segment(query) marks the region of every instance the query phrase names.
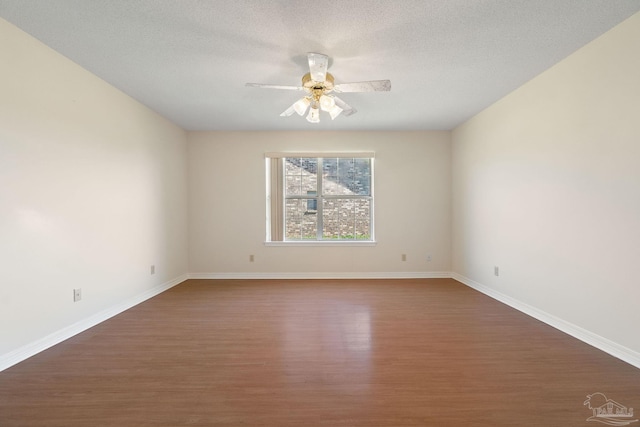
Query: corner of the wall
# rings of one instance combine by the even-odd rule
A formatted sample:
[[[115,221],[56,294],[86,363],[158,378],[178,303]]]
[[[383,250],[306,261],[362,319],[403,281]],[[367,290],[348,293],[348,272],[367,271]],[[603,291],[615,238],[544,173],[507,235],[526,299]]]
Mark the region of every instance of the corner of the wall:
[[[111,307],[104,310],[35,341],[25,345],[15,350],[0,356],[0,372],[72,337],[124,311],[149,299],[179,284],[188,279],[188,275],[184,274],[176,278],[161,284]]]
[[[452,273],[452,278],[490,297],[549,325],[581,341],[607,353],[635,367],[640,368],[640,353],[605,338],[585,329],[550,314],[497,291],[491,288],[457,273]]]

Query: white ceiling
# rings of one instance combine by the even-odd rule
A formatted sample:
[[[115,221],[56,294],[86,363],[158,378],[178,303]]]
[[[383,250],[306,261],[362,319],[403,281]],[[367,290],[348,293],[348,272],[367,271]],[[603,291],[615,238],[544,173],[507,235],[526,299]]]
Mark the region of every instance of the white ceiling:
[[[0,0],[0,16],[187,130],[413,130],[453,128],[639,10],[640,0],[227,0]],[[341,94],[341,98],[358,110],[357,114],[332,120],[323,112],[320,124],[310,124],[301,116],[282,117],[278,115],[299,98],[301,93],[245,87],[246,82],[298,85],[303,74],[307,72],[306,53],[312,51],[330,55],[330,69],[337,83],[367,80],[391,79],[391,93]]]

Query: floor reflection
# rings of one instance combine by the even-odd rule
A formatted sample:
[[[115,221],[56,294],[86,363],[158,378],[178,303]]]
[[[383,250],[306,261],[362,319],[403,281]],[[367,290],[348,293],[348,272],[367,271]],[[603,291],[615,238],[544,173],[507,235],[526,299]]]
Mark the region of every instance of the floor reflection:
[[[369,388],[371,363],[372,337],[371,314],[368,306],[335,301],[331,303],[323,302],[312,312],[292,311],[286,318],[283,328],[284,333],[282,346],[284,369],[289,381],[296,383],[303,382],[332,388],[345,393],[361,392]]]

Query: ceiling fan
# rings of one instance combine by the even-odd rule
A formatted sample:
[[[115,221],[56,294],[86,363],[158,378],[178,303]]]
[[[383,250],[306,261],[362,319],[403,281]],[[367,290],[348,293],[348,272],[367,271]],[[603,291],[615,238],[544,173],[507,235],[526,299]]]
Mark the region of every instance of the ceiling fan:
[[[312,123],[318,123],[320,119],[320,110],[328,112],[332,120],[342,113],[345,117],[354,114],[358,111],[332,93],[391,91],[391,80],[381,80],[334,84],[334,77],[327,72],[329,56],[318,53],[308,53],[309,72],[302,76],[302,86],[289,86],[254,83],[246,83],[246,86],[264,88],[302,91],[306,92],[305,96],[297,101],[280,115],[283,116],[291,116],[294,112],[303,116],[309,107],[307,120]]]

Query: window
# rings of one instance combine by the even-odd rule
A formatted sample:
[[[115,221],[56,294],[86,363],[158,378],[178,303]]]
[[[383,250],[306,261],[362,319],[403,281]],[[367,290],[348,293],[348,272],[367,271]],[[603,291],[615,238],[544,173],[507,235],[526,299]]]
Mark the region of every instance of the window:
[[[302,154],[289,154],[267,155],[268,179],[268,241],[283,241],[288,242],[311,241],[348,242],[373,242],[373,153],[341,153],[320,155]]]

